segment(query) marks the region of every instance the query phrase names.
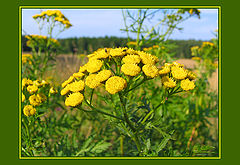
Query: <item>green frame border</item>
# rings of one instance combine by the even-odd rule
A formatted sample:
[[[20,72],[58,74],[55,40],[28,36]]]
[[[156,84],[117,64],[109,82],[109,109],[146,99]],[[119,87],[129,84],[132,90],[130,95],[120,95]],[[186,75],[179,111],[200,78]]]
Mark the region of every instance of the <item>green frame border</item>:
[[[187,5],[181,6],[176,6],[172,5],[172,6],[167,5],[157,6],[74,6],[70,5],[68,6],[64,6],[19,6],[18,10],[19,18],[18,16],[19,24],[19,29],[18,27],[19,33],[18,40],[19,48],[18,52],[19,56],[19,108],[19,134],[18,132],[19,139],[19,145],[18,143],[19,148],[18,152],[19,159],[27,159],[31,160],[33,159],[37,160],[44,159],[50,159],[61,160],[68,159],[66,160],[72,159],[77,160],[75,159],[87,160],[91,159],[100,160],[108,160],[106,159],[115,160],[119,160],[123,159],[124,160],[128,159],[137,160],[155,160],[159,159],[164,160],[206,160],[218,160],[222,159],[222,130],[221,132],[222,126],[222,114],[221,110],[222,106],[222,94],[221,96],[222,88],[222,82],[221,84],[222,78],[222,54],[221,44],[222,36],[221,38],[222,32],[221,28],[222,24],[221,19],[221,14],[222,14],[220,5],[206,6],[190,6],[192,5],[186,6]],[[218,9],[218,35],[219,39],[218,44],[219,44],[218,71],[218,104],[219,102],[218,111],[219,115],[218,116],[218,121],[219,153],[219,157],[22,157],[21,154],[21,75],[22,69],[21,71],[22,65],[21,61],[22,53],[21,45],[22,39],[21,41],[22,33],[22,9],[44,9],[123,9],[130,8],[128,9],[150,8],[154,9],[155,8],[167,8],[171,9],[182,8],[188,8],[211,9]]]

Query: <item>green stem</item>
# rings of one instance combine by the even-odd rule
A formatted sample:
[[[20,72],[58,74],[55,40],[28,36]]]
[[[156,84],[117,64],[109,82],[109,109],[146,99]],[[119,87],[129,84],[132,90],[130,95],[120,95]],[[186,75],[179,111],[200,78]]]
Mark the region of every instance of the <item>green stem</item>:
[[[94,91],[94,89],[92,89],[90,99],[90,104],[92,104],[92,100]]]
[[[164,19],[159,22],[154,26],[152,28],[144,37],[145,40],[153,31],[156,27],[165,21],[165,19]],[[144,40],[140,41],[139,45],[140,45],[144,42],[142,41]]]
[[[124,136],[121,136],[120,139],[120,144],[121,156],[124,156],[124,151],[123,146]]]
[[[160,104],[155,107],[157,108],[152,109],[144,118],[141,123],[142,124],[144,124],[146,120],[150,117],[153,112],[158,109],[161,105],[165,103],[167,97],[163,100],[162,100]]]
[[[126,19],[127,19],[125,14],[124,13],[123,9],[122,12],[124,23],[126,30],[127,34],[128,42],[130,42],[130,39],[128,27],[126,21],[127,23]]]
[[[142,121],[141,124],[144,124],[145,122],[154,111],[155,110],[151,110],[145,117]]]
[[[115,71],[110,67],[112,66],[109,66],[109,64],[107,62],[105,63],[109,70],[110,69],[114,74],[115,75],[116,75]]]
[[[176,94],[181,92],[184,91],[179,88],[181,87],[179,87],[173,90],[169,93],[167,95],[161,102],[161,103],[154,108],[156,110],[163,104],[165,103],[167,98],[174,94]],[[179,91],[179,89],[180,89],[180,90]]]
[[[140,27],[141,29],[140,22],[140,9],[138,12],[138,24],[137,37],[137,50],[141,49],[140,48],[139,43],[140,29],[141,31]]]
[[[136,88],[142,84],[147,80],[149,80],[145,78],[141,81],[135,86],[130,89],[129,89],[123,93],[127,93],[131,91]]]
[[[27,144],[26,149],[29,154],[31,154],[32,157],[33,155],[31,151],[32,141],[30,130],[29,128],[30,124],[29,121],[27,124],[24,119],[23,122],[23,123],[26,129],[28,140]]]
[[[118,61],[115,61],[114,57],[113,60],[115,67],[116,71],[116,75],[120,75],[120,67],[118,67]]]
[[[121,120],[124,120],[121,118],[116,116],[105,112],[98,109],[97,109],[90,104],[86,99],[84,96],[84,100],[85,102],[89,107],[97,112],[101,113],[108,116]]]
[[[166,96],[165,100],[163,100],[160,104],[155,107],[155,111],[156,110],[163,104],[164,104],[167,97]]]
[[[125,102],[121,96],[120,92],[118,95],[120,99],[122,111],[123,111],[125,121],[132,131],[133,132],[133,136],[131,137],[135,143],[140,154],[142,151],[141,145],[136,131],[136,130],[129,119],[128,114],[127,116],[126,106]]]

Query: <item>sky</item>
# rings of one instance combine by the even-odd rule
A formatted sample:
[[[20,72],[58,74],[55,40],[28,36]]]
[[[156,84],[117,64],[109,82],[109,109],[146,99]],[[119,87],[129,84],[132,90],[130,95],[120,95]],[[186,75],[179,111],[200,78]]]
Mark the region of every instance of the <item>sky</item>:
[[[61,9],[61,11],[69,20],[73,25],[73,26],[60,34],[57,38],[80,37],[101,37],[108,36],[127,37],[127,34],[119,30],[124,28],[124,23],[121,9]],[[201,13],[201,18],[199,19],[196,17],[192,17],[185,21],[181,23],[178,27],[184,28],[182,31],[175,30],[170,38],[173,39],[181,39],[188,40],[186,39],[205,40],[209,40],[215,37],[213,33],[218,27],[218,9],[200,9]],[[36,22],[32,17],[33,15],[41,13],[41,9],[22,9],[22,34],[39,34],[38,24]],[[131,37],[135,38],[133,34]],[[150,21],[148,24],[150,25]],[[154,21],[151,22],[154,23]]]

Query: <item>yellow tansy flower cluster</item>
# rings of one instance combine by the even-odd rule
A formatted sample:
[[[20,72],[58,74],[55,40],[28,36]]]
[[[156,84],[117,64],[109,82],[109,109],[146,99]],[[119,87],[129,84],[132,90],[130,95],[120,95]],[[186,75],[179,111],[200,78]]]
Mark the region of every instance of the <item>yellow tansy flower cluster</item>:
[[[47,38],[47,36],[40,35],[34,34],[30,35],[27,35],[24,37],[30,40],[31,39],[35,39],[36,40],[37,39],[42,40],[46,40]]]
[[[159,74],[159,70],[155,65],[158,61],[157,57],[148,53],[141,51],[137,51],[131,48],[123,47],[117,48],[101,48],[86,57],[88,57],[88,62],[80,67],[78,72],[70,76],[67,80],[62,83],[62,88],[61,95],[66,95],[67,97],[64,103],[68,106],[72,106],[74,107],[82,103],[84,97],[79,96],[83,94],[85,85],[90,88],[94,89],[100,86],[105,86],[106,91],[111,94],[115,94],[123,90],[127,87],[127,77],[132,77],[140,75],[150,78],[156,78]],[[82,98],[79,100],[74,97]],[[79,94],[73,94],[75,93],[81,93]]]
[[[154,51],[158,49],[159,47],[162,51],[163,50],[166,48],[163,46],[160,47],[159,45],[152,45],[154,46],[150,47],[143,48],[143,51],[148,51],[146,52],[150,51]]]
[[[31,47],[32,46],[47,45],[48,40],[51,43],[49,44],[56,47],[60,46],[60,43],[58,42],[59,41],[53,38],[49,38],[46,36],[33,34],[31,35],[27,35],[24,37],[28,39],[27,43],[26,41],[27,46]]]
[[[45,10],[47,11],[43,11],[41,14],[37,14],[33,16],[33,19],[43,19],[41,20],[50,19],[48,18],[53,17],[55,21],[57,21],[64,25],[65,25],[66,28],[68,28],[72,26],[72,25],[69,21],[62,13],[60,10]]]
[[[209,47],[214,46],[214,43],[210,42],[203,42],[202,45],[202,47],[204,47],[211,46]]]
[[[73,73],[67,80],[62,83],[62,88],[63,88],[60,93],[62,94],[60,95],[67,95],[67,97],[65,101],[65,105],[74,107],[82,103],[83,99],[83,94],[81,93],[85,88],[85,82],[82,80],[85,76],[84,72],[86,71],[86,67],[85,69],[81,69],[81,72]]]
[[[31,59],[32,59],[32,55],[30,54],[22,54],[22,64],[26,64],[27,63],[32,64]]]
[[[50,84],[44,80],[41,81],[37,80],[33,80],[35,81],[25,78],[23,78],[22,81],[22,101],[25,106],[24,105],[23,111],[25,116],[31,116],[35,114],[36,112],[36,107],[41,105],[43,103],[48,99],[47,96],[48,95],[57,93],[57,91],[52,87],[50,87]],[[43,94],[46,93],[48,94]]]
[[[86,86],[89,88],[94,89],[102,85],[109,94],[115,94],[122,91],[128,87],[128,81],[130,82],[132,78],[134,84],[134,76],[138,79],[143,76],[142,80],[147,79],[155,78],[160,75],[162,78],[162,83],[164,87],[169,88],[179,87],[182,80],[183,82],[182,90],[188,90],[193,89],[193,81],[196,77],[194,73],[183,68],[183,65],[176,62],[171,63],[173,64],[166,63],[161,69],[157,68],[156,64],[158,61],[157,57],[143,51],[137,51],[131,48],[121,47],[117,48],[101,48],[87,56],[89,61],[85,64],[79,67],[79,71],[77,73],[73,73],[67,80],[62,83],[61,95],[66,95],[65,104],[67,106],[75,107],[81,104],[85,98],[84,92]],[[183,80],[189,79],[190,83],[185,83]]]
[[[162,78],[161,80],[164,87],[167,88],[173,88],[179,86],[181,86],[182,90],[186,91],[194,89],[195,85],[193,80],[197,79],[196,78],[196,76],[192,71],[185,69],[183,65],[176,62],[171,63],[173,64],[165,63],[165,65],[159,70],[159,74]]]
[[[206,54],[205,50],[207,49],[208,51],[206,52],[210,53],[211,52],[215,54],[217,51],[217,45],[216,45],[212,42],[206,41],[208,42],[202,42],[202,43],[201,47],[197,46],[195,46],[191,47],[191,52],[193,57],[194,55],[193,60],[200,61],[200,57],[198,56],[203,56],[203,54]]]
[[[123,73],[127,76],[135,76],[141,73],[141,70],[143,70],[143,72],[147,77],[152,78],[156,77],[158,74],[158,70],[156,66],[154,65],[158,62],[158,58],[155,56],[150,54],[143,51],[137,51],[131,48],[121,47],[118,48],[108,48],[100,49],[96,51],[88,56],[89,60],[90,61],[86,64],[80,67],[80,70],[84,70],[86,68],[87,72],[91,73],[95,73],[101,70],[102,67],[112,62],[110,61],[112,60],[116,62],[117,61],[118,63],[118,67],[122,69],[120,69],[122,73]]]
[[[192,56],[196,56],[198,54],[199,46],[194,46],[190,48],[192,49],[191,50]]]

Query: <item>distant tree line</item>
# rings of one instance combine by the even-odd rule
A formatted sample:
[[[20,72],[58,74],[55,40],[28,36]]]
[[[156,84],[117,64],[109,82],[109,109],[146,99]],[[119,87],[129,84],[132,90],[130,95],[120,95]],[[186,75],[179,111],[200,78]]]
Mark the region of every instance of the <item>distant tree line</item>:
[[[59,50],[58,49],[58,54],[89,54],[98,49],[98,48],[109,47],[117,47],[121,46],[122,47],[127,46],[128,40],[127,38],[111,37],[106,36],[106,37],[91,38],[87,37],[73,38],[58,39],[58,42],[59,40],[61,46]],[[201,45],[203,41],[199,40],[168,40],[167,42],[170,44],[175,45],[170,51],[170,53],[174,53],[176,58],[191,58],[191,52],[190,48],[197,45],[199,46]],[[26,43],[27,39],[23,35],[22,38],[22,51],[27,52],[31,51],[31,48],[26,45]],[[148,47],[153,45],[143,45],[143,47]]]

